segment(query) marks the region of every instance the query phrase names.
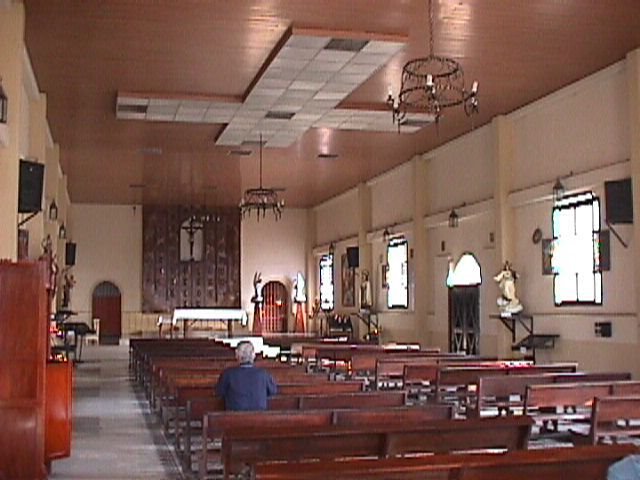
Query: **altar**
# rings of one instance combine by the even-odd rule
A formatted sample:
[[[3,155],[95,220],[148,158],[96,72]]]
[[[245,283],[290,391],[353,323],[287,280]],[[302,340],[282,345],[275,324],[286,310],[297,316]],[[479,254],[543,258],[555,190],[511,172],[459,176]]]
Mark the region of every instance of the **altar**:
[[[174,327],[178,325],[178,321],[183,323],[182,329],[184,338],[187,338],[188,330],[197,322],[203,323],[216,322],[221,322],[226,323],[228,337],[233,337],[233,326],[234,322],[239,322],[242,327],[247,326],[248,320],[246,311],[241,309],[206,307],[185,307],[183,308],[175,308],[171,320],[171,336],[173,336]],[[158,321],[159,335],[162,336],[162,330],[165,322],[165,318],[161,316]]]

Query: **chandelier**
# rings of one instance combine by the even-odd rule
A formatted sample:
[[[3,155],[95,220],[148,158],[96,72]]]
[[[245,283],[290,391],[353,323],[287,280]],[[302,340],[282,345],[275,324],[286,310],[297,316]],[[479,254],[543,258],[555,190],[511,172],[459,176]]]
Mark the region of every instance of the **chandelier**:
[[[387,104],[392,110],[393,122],[398,124],[398,128],[409,121],[411,113],[429,114],[437,123],[444,108],[462,105],[467,117],[478,112],[478,82],[474,81],[470,90],[465,89],[464,73],[460,64],[454,59],[434,54],[433,25],[433,15],[432,0],[428,0],[429,18],[429,56],[410,60],[403,66],[400,92],[396,98],[390,90],[387,100]]]
[[[278,192],[285,190],[282,188],[274,188],[264,187],[262,181],[262,168],[263,158],[262,154],[263,146],[262,134],[260,134],[259,167],[259,187],[247,189],[244,193],[243,197],[240,202],[239,207],[243,218],[251,216],[251,212],[255,211],[258,220],[265,217],[267,210],[271,210],[276,220],[281,218],[284,207],[284,200],[278,198]]]

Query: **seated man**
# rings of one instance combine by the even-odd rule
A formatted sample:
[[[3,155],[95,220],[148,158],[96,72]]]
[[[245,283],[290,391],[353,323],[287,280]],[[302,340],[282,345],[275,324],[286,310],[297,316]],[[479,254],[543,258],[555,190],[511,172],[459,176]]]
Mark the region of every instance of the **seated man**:
[[[235,354],[241,365],[225,369],[222,373],[215,388],[216,395],[224,399],[226,410],[246,411],[267,409],[267,397],[277,394],[277,386],[273,378],[266,370],[254,366],[255,352],[252,343],[247,341],[242,341],[237,344]]]

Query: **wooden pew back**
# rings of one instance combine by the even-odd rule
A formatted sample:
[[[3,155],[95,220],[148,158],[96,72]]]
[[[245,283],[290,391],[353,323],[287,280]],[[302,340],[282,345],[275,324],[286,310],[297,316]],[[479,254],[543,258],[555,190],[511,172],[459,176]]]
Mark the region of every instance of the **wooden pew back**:
[[[596,444],[608,438],[615,443],[622,439],[629,439],[640,435],[640,396],[607,396],[609,397],[595,398],[593,405],[589,436],[591,443]]]
[[[257,463],[275,461],[299,461],[305,459],[329,459],[371,456],[380,458],[415,453],[445,453],[454,451],[481,450],[496,448],[511,450],[526,448],[531,428],[531,419],[525,416],[517,417],[467,420],[438,420],[417,425],[393,426],[362,425],[357,428],[336,426],[327,428],[288,429],[280,428],[273,430],[229,431],[223,433],[222,454],[226,475],[237,472],[246,466],[253,466]],[[208,435],[205,427],[202,435]]]
[[[638,448],[632,445],[610,445],[594,447],[558,448],[509,452],[501,455],[487,454],[478,454],[466,455],[462,454],[381,459],[361,459],[300,463],[260,464],[255,468],[254,475],[255,480],[324,480],[328,478],[339,480],[452,480],[512,480],[565,480],[569,479],[592,480],[601,480],[605,478],[610,465],[630,454],[638,454]]]

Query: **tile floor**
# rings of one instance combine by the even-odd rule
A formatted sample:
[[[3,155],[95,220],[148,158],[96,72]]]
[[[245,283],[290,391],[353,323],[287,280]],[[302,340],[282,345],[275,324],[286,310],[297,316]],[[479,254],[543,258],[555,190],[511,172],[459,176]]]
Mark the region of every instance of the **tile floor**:
[[[72,453],[70,458],[53,462],[50,479],[61,480],[144,480],[174,480],[183,479],[170,447],[166,443],[156,416],[152,415],[142,392],[129,380],[128,363],[128,346],[85,346],[82,356],[83,362],[76,365],[74,393]]]

